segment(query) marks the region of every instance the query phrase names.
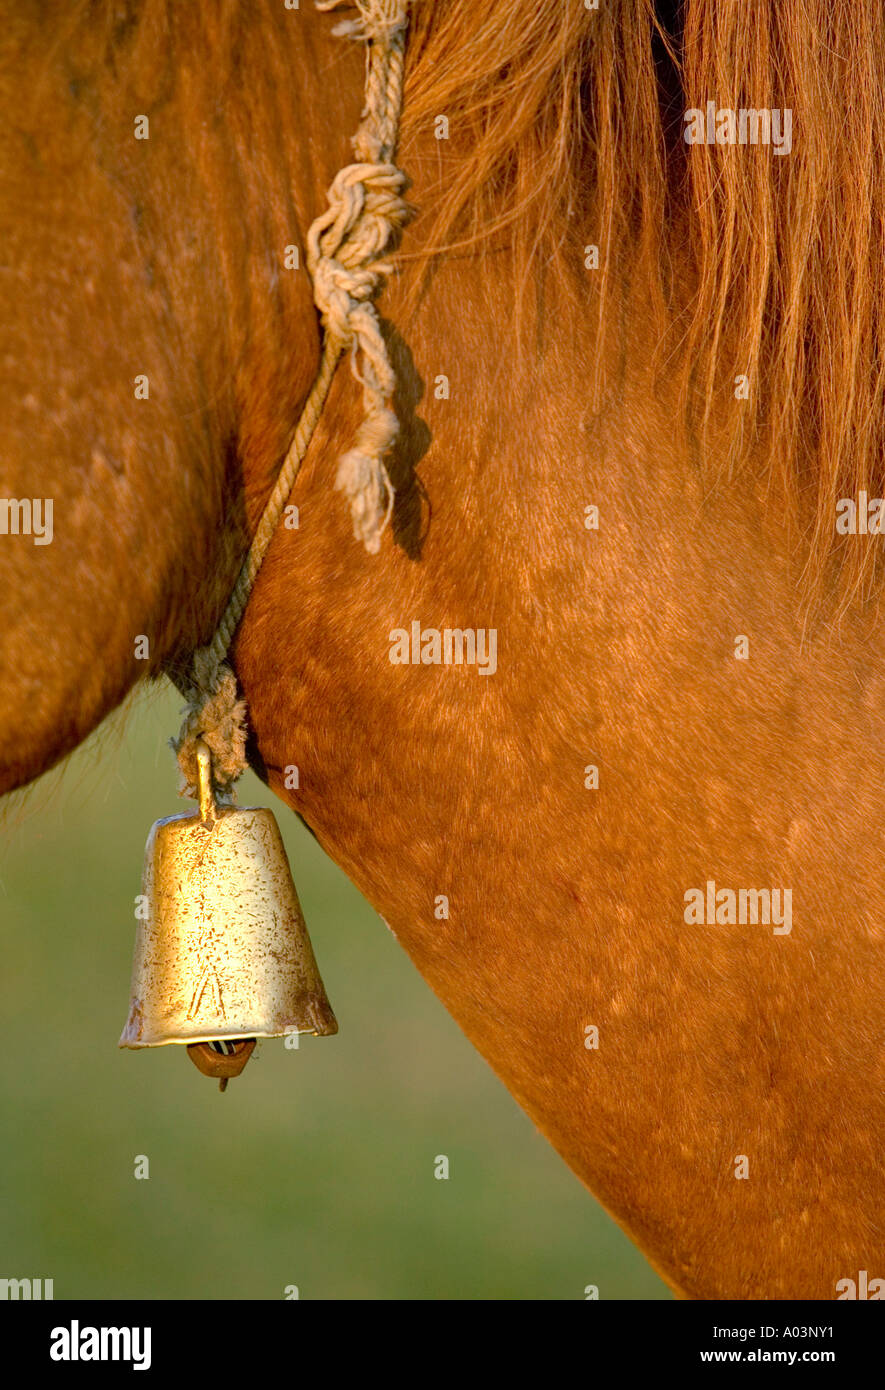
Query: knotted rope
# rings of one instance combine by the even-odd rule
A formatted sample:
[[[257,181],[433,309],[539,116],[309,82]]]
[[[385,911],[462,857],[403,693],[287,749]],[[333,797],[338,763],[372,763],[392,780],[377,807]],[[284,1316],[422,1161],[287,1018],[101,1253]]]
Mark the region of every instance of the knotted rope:
[[[394,491],[383,458],[397,435],[398,423],[389,403],[396,385],[373,300],[392,266],[382,258],[411,213],[403,199],[406,177],[394,162],[401,106],[408,0],[355,0],[360,17],[337,24],[332,33],[366,43],[365,102],[360,126],[351,144],[357,161],[338,172],[328,192],[328,208],[312,223],[307,236],[307,263],[325,334],[320,365],[274,488],[264,510],[227,607],[211,643],[194,652],[188,676],[181,686],[188,702],[179,736],[171,741],[182,773],[182,795],[196,796],[198,783],[197,742],[201,738],[209,748],[218,800],[231,800],[233,784],[246,768],[246,709],[226,657],[258,572],[277,527],[325,403],[340,355],[349,347],[352,373],[362,386],[364,416],[352,448],[340,458],[335,485],[350,501],[354,533],[370,553],[376,553],[393,508]],[[330,11],[343,0],[315,0],[317,10]]]

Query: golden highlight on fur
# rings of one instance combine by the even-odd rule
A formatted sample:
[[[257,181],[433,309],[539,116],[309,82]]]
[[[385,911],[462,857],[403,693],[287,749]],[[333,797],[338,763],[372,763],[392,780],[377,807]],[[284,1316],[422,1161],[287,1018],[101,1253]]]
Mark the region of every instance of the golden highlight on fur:
[[[879,0],[749,0],[692,0],[667,7],[640,0],[603,0],[597,12],[562,0],[516,0],[484,5],[415,0],[404,120],[407,135],[446,113],[455,135],[441,144],[439,196],[427,237],[430,249],[513,237],[526,274],[562,258],[571,229],[578,245],[598,243],[603,304],[624,293],[625,281],[640,276],[662,315],[661,369],[680,374],[686,411],[711,478],[730,476],[751,457],[762,459],[792,504],[809,546],[811,584],[824,583],[838,554],[847,591],[867,590],[879,566],[876,546],[853,546],[834,531],[837,499],[885,490],[883,397],[885,297],[885,21]],[[687,145],[683,138],[683,112],[710,102],[721,108],[790,109],[793,123],[792,152],[779,158],[766,145]],[[735,398],[735,377],[748,377],[749,399]]]

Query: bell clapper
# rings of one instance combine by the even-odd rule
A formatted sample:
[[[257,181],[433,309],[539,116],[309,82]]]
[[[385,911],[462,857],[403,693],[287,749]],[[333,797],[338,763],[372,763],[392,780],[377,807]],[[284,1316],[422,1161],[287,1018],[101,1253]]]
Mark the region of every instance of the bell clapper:
[[[252,1054],[256,1044],[256,1038],[215,1040],[187,1045],[187,1053],[194,1064],[204,1075],[220,1080],[219,1090],[223,1092],[231,1078],[240,1075]]]

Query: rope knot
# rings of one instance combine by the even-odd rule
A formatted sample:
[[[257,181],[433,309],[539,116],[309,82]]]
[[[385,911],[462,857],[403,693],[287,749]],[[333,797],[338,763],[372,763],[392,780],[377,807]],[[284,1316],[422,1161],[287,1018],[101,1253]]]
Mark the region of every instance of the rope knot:
[[[361,41],[372,39],[381,39],[389,42],[395,35],[404,31],[407,20],[408,0],[354,0],[360,15],[358,19],[341,21],[332,32],[337,36],[346,37]],[[342,0],[316,0],[316,8],[323,12],[328,12],[338,7]]]
[[[239,692],[235,675],[228,663],[220,661],[209,646],[194,652],[191,669],[191,682],[182,725],[177,739],[170,740],[170,745],[177,756],[181,777],[180,795],[191,797],[198,796],[197,741],[203,740],[211,752],[213,778],[220,803],[233,800],[233,784],[246,768],[246,705]]]
[[[398,423],[390,406],[395,380],[373,301],[393,267],[383,258],[413,212],[403,197],[408,179],[393,161],[403,78],[403,54],[408,0],[357,0],[359,19],[345,22],[334,31],[368,44],[366,96],[361,125],[352,143],[357,161],[338,172],[328,191],[328,208],[308,229],[307,264],[313,279],[315,298],[325,329],[351,350],[351,371],[362,386],[365,414],[353,448],[340,459],[335,486],[350,500],[354,534],[374,554],[392,513],[394,492],[383,458],[397,437]],[[334,9],[340,0],[316,0],[320,10]]]

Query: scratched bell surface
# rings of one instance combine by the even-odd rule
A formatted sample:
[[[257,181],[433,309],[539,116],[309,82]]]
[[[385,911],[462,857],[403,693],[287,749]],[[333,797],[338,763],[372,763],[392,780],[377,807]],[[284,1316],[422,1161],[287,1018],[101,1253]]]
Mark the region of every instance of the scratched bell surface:
[[[145,919],[137,924],[129,1014],[119,1046],[136,1048],[248,1037],[271,1037],[296,1032],[332,1035],[338,1028],[319,974],[275,818],[268,808],[219,808],[208,821],[195,812],[161,819],[153,825],[146,845],[142,893],[146,902]]]

